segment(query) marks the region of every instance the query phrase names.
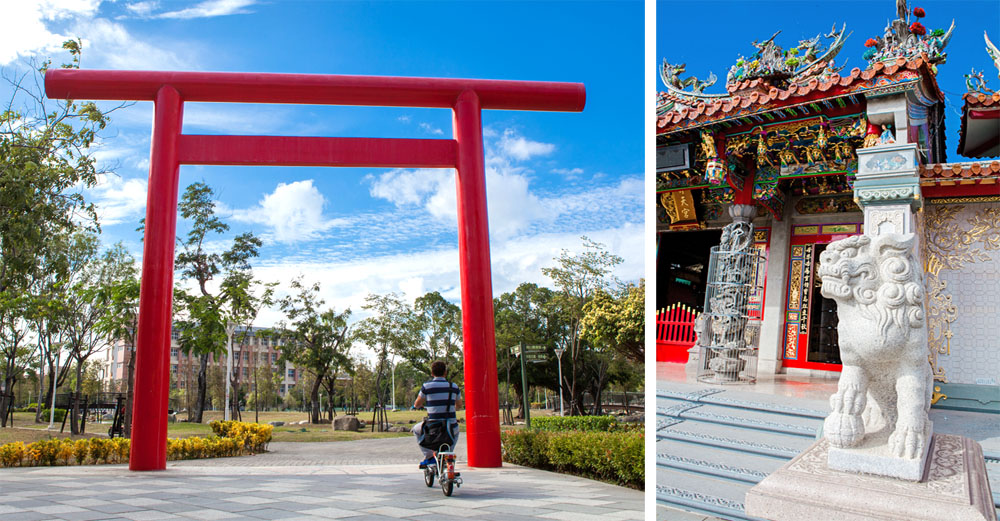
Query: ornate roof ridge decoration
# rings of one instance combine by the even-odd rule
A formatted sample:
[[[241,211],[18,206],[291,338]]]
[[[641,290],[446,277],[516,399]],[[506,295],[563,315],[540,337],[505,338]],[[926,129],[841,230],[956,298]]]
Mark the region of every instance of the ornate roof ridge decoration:
[[[998,78],[1000,78],[1000,49],[997,48],[989,38],[987,33],[984,29],[984,38],[986,45],[986,49],[987,53],[993,61],[994,65],[998,71]]]
[[[988,96],[996,93],[986,86],[987,81],[984,77],[984,73],[981,71],[977,72],[974,67],[969,74],[964,75],[968,93],[962,97],[968,101],[968,94],[980,94]],[[986,45],[986,50],[994,64],[1000,73],[1000,51],[990,40],[986,31],[984,31],[984,38]],[[982,101],[985,99],[980,96],[977,97]],[[998,78],[1000,78],[1000,74],[998,74]]]
[[[907,0],[896,0],[897,18],[887,23],[883,36],[869,39],[864,43],[868,49],[863,56],[869,63],[869,68],[883,61],[892,61],[901,57],[908,60],[920,55],[926,55],[932,72],[936,73],[936,65],[945,63],[947,55],[944,51],[952,35],[955,25],[954,18],[947,32],[938,28],[930,32],[918,21],[910,22],[911,11],[907,7]],[[913,19],[919,19],[925,17],[925,10],[916,6],[912,11]]]
[[[913,82],[928,74],[931,80],[930,85],[932,95],[940,100],[944,99],[929,69],[932,64],[925,54],[910,60],[900,57],[895,60],[875,63],[864,70],[855,67],[846,75],[835,73],[811,78],[802,84],[791,84],[785,89],[765,85],[762,79],[749,80],[748,88],[755,89],[747,94],[737,94],[708,100],[688,101],[693,104],[674,103],[671,109],[659,111],[657,126],[661,133],[670,132],[706,125],[725,119],[741,117],[753,117],[759,113],[780,110],[794,105],[802,98],[800,103],[818,103],[825,99],[839,98],[866,91],[889,88],[896,83]],[[672,98],[671,93],[661,93],[661,98]],[[822,93],[827,93],[828,97],[822,97]]]
[[[827,35],[818,34],[813,38],[800,41],[798,46],[784,50],[774,42],[780,30],[763,43],[759,44],[755,41],[751,44],[758,49],[749,60],[741,56],[731,68],[727,76],[727,91],[731,94],[755,88],[759,85],[765,88],[773,87],[782,88],[790,85],[807,83],[810,78],[837,73],[844,67],[833,69],[833,62],[850,33],[846,33],[846,23],[838,33],[835,24]],[[821,35],[834,41],[823,50],[820,41]],[[759,79],[763,81],[752,82]]]

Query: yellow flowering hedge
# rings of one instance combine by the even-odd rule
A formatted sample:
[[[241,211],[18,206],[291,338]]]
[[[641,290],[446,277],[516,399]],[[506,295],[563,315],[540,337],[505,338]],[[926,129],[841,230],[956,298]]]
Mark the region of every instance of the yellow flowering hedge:
[[[74,440],[66,438],[43,440],[30,443],[16,442],[0,445],[0,467],[69,465],[71,460],[77,464],[127,463],[130,452],[130,438],[95,438]],[[195,437],[167,440],[167,460],[175,460],[223,457],[253,454],[264,452],[272,437],[273,427],[268,425],[238,422],[211,422],[212,430],[218,435],[205,438]]]

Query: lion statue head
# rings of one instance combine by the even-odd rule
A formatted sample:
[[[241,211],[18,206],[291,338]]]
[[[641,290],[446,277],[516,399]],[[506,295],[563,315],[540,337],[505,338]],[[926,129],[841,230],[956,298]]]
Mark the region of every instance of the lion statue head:
[[[857,307],[863,316],[877,322],[879,331],[885,336],[891,327],[906,328],[920,328],[924,326],[922,271],[912,252],[915,239],[913,234],[888,234],[875,237],[863,236],[854,236],[831,243],[820,256],[820,265],[817,272],[822,281],[821,295],[836,301],[839,306]]]

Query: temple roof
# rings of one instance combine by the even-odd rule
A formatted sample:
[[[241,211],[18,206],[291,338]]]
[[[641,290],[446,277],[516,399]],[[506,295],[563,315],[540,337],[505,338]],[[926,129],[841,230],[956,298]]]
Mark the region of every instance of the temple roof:
[[[660,93],[661,100],[669,100],[675,103],[674,108],[657,117],[657,134],[665,134],[707,125],[728,119],[748,116],[824,99],[837,98],[865,92],[884,90],[907,83],[914,83],[924,78],[932,96],[943,102],[945,96],[938,87],[931,68],[931,59],[925,54],[910,60],[900,57],[893,61],[878,62],[863,70],[854,67],[849,74],[843,76],[837,73],[813,77],[803,84],[793,83],[783,90],[769,85],[762,79],[748,80],[735,85],[730,89],[734,94],[699,101],[691,106],[684,104],[692,102],[691,98],[682,98],[671,93]]]

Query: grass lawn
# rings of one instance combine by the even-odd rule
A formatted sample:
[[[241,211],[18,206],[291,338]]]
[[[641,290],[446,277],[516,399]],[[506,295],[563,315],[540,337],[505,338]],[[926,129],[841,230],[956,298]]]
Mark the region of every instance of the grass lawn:
[[[0,430],[0,445],[19,441],[27,444],[32,442],[54,438],[63,438],[84,439],[92,437],[91,435],[71,436],[68,432],[64,434],[60,434],[58,430],[51,432],[39,429],[5,428]]]
[[[286,425],[274,428],[273,441],[282,442],[308,442],[349,441],[363,439],[409,436],[409,433],[387,433],[371,432],[372,411],[363,411],[357,415],[359,419],[369,422],[369,426],[359,432],[341,431],[333,431],[330,424],[312,424],[290,425],[288,423],[308,420],[308,414],[304,412],[261,411],[258,416],[261,423],[284,421]],[[52,432],[46,431],[47,423],[34,424],[34,413],[14,413],[14,426],[28,428],[0,429],[0,444],[16,441],[22,441],[26,443],[53,437],[69,437],[69,426],[66,427],[67,434],[59,434],[58,429]],[[203,416],[204,423],[177,422],[168,424],[168,436],[172,438],[181,438],[195,436],[207,437],[213,434],[209,425],[210,421],[223,419],[223,411],[206,411]],[[399,410],[386,412],[390,423],[408,426],[423,420],[427,411]],[[87,423],[88,435],[75,437],[91,437],[91,433],[105,435],[111,424],[107,423]],[[254,411],[242,411],[242,420],[252,422],[254,418]],[[550,415],[552,411],[542,410],[532,410],[531,415],[535,417]],[[466,411],[459,411],[457,417],[464,420]],[[524,427],[520,426],[502,426],[503,429]],[[462,432],[466,430],[464,421],[460,424]],[[185,415],[180,413],[179,418],[184,419]],[[338,417],[342,416],[343,412],[338,412]]]

